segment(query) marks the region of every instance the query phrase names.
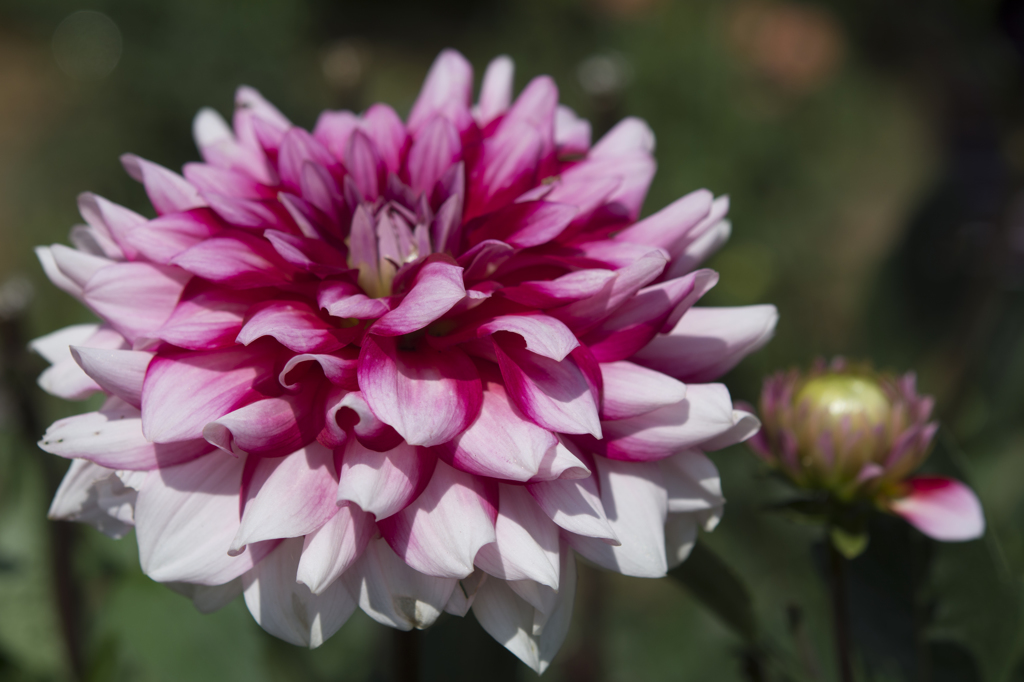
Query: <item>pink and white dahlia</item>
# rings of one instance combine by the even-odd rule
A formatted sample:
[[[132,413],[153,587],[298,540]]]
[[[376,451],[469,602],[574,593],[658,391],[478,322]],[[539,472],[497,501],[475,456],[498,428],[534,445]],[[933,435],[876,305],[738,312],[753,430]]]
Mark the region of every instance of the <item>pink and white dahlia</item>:
[[[121,157],[129,174],[143,184],[157,215],[150,219],[89,193],[78,200],[86,224],[73,228],[71,242],[37,250],[49,278],[96,313],[101,323],[71,326],[33,342],[52,364],[39,381],[52,394],[76,400],[101,391],[108,397],[100,410],[57,421],[39,443],[44,450],[74,460],[51,508],[51,518],[87,521],[116,537],[135,527],[142,568],[148,576],[192,597],[200,610],[216,609],[240,593],[262,628],[292,643],[315,647],[340,628],[357,606],[382,624],[405,630],[428,627],[444,611],[463,616],[471,607],[485,629],[532,668],[544,671],[566,635],[572,610],[576,553],[603,567],[633,576],[657,577],[686,556],[700,526],[713,528],[724,505],[716,469],[703,453],[749,438],[759,427],[754,415],[735,410],[725,386],[710,382],[770,338],[777,317],[774,307],[692,308],[718,278],[712,270],[694,268],[728,237],[727,200],[700,189],[636,223],[654,169],[652,131],[640,120],[628,118],[591,146],[589,124],[561,105],[553,80],[539,76],[512,100],[512,61],[502,56],[488,66],[477,105],[471,105],[472,70],[461,54],[447,50],[438,57],[406,122],[382,103],[361,114],[324,111],[312,133],[296,126],[251,88],[239,88],[232,127],[208,108],[194,119],[195,138],[205,162],[186,164],[182,175],[132,155]]]

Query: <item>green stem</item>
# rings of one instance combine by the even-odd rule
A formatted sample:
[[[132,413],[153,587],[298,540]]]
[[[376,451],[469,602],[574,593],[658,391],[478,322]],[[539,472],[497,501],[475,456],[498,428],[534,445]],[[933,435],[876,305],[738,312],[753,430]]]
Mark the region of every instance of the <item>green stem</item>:
[[[830,584],[832,601],[833,629],[835,640],[837,662],[841,682],[854,682],[852,663],[846,579],[845,574],[845,565],[846,559],[841,555],[832,542],[830,536],[826,536],[826,543],[829,555]]]

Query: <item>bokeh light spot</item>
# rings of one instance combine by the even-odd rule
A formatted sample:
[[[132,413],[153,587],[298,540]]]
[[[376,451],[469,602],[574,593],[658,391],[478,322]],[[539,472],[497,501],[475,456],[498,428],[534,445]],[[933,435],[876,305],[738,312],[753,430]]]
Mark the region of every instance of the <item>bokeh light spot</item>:
[[[120,60],[122,49],[122,41],[119,27],[107,16],[97,11],[83,10],[74,13],[65,18],[55,30],[52,41],[52,48],[55,59],[62,71],[68,76],[77,80],[101,80],[112,72]]]

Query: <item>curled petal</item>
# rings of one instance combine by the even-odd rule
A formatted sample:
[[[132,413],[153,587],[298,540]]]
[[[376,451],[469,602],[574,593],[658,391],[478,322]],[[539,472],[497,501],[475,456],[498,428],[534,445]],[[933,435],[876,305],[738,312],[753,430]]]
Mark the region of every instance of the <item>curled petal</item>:
[[[258,400],[226,414],[206,424],[202,430],[203,437],[210,443],[228,453],[236,456],[245,453],[273,458],[294,452],[313,441],[322,428],[322,410],[318,409],[317,390],[306,390],[301,393]]]
[[[936,540],[953,542],[972,540],[984,535],[985,525],[984,514],[979,500],[971,488],[956,480],[943,477],[923,476],[909,479],[906,483],[909,489],[908,494],[889,503],[890,509],[901,516],[923,533]]]
[[[331,316],[342,318],[371,319],[379,317],[387,313],[390,309],[387,303],[381,299],[374,299],[366,296],[358,286],[346,281],[332,281],[328,280],[320,284],[317,296],[317,304]]]
[[[396,448],[402,441],[401,436],[389,425],[377,418],[367,404],[361,392],[355,390],[339,396],[338,402],[328,404],[328,420],[342,430],[349,429],[364,447],[377,452],[383,452]]]
[[[298,301],[269,301],[250,307],[246,321],[236,340],[243,345],[247,345],[264,336],[270,336],[287,348],[297,353],[327,353],[338,349],[354,338],[358,331],[354,328],[343,329],[334,327],[321,319],[316,310],[306,303]]]

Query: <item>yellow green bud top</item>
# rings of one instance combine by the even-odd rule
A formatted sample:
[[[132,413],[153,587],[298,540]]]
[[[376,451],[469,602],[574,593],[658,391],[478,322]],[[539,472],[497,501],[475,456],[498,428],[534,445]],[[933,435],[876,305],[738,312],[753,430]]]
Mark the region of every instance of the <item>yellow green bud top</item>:
[[[828,426],[838,426],[845,418],[854,421],[863,421],[873,427],[884,423],[890,414],[891,403],[877,382],[869,378],[855,375],[827,374],[810,379],[797,394],[794,401],[797,406],[807,402],[812,410],[819,410],[827,416]]]

